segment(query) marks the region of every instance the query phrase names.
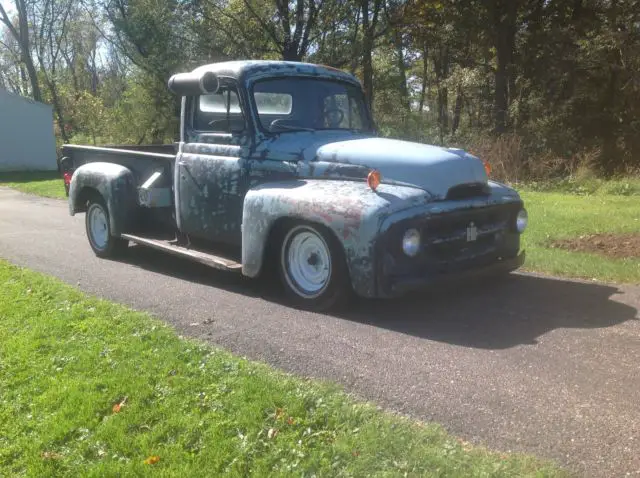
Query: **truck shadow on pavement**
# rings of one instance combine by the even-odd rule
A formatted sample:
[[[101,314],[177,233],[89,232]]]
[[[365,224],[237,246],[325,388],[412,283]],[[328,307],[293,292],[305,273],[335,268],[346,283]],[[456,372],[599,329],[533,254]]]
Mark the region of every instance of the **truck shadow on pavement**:
[[[536,344],[539,336],[558,328],[586,329],[610,327],[636,318],[639,310],[625,303],[620,290],[614,286],[519,274],[512,274],[498,280],[470,281],[435,287],[397,299],[381,300],[370,300],[355,298],[345,307],[328,315],[426,339],[474,348],[493,349],[505,349],[519,345]],[[277,303],[287,306],[276,281],[250,280],[239,275],[219,271],[145,248],[133,246],[124,262],[151,271],[191,282]],[[303,320],[320,320],[316,317],[302,315]]]
[[[498,280],[472,283],[468,282],[446,287],[437,287],[421,293],[390,301],[368,301],[358,300],[350,310],[341,316],[345,318],[415,336],[462,346],[489,349],[505,349],[519,345],[536,344],[539,337],[552,330],[562,328],[588,329],[610,327],[636,318],[638,312],[636,308],[616,300],[620,290],[616,287],[606,285],[519,274],[511,274]]]

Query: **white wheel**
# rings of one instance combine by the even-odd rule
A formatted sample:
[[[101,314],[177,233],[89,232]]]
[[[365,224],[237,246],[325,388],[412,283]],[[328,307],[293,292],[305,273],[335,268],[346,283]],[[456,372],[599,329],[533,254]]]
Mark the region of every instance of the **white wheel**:
[[[320,228],[310,224],[298,224],[289,228],[283,236],[280,254],[280,272],[287,294],[300,306],[317,310],[323,310],[332,306],[345,296],[350,289],[346,267],[341,247],[336,242],[331,235]]]
[[[128,245],[128,241],[122,239],[111,235],[110,218],[108,210],[104,201],[101,196],[96,194],[90,197],[85,218],[85,224],[86,232],[91,248],[97,256],[105,258],[119,255],[127,249]]]
[[[109,240],[109,224],[107,218],[107,214],[102,205],[96,203],[92,203],[87,211],[88,235],[91,242],[94,248],[103,251],[107,248]]]
[[[285,238],[282,255],[283,267],[288,285],[304,299],[312,299],[318,297],[328,285],[330,280],[332,271],[331,254],[328,245],[320,235],[311,229],[304,226],[299,226],[290,230]]]

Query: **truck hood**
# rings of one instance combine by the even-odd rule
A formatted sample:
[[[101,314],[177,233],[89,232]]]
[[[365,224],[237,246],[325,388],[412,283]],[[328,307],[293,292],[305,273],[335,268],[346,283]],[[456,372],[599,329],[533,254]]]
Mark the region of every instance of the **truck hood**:
[[[316,157],[318,161],[362,166],[380,171],[383,180],[388,179],[417,186],[438,197],[444,197],[451,187],[462,184],[475,183],[486,183],[488,179],[482,162],[477,158],[461,150],[404,141],[380,138],[367,138],[334,142],[323,145],[316,150]]]
[[[287,161],[304,161],[310,168],[311,176],[356,177],[363,177],[373,168],[381,172],[383,184],[386,180],[414,186],[426,190],[434,197],[445,197],[451,187],[462,184],[477,183],[486,184],[488,179],[483,164],[478,158],[459,149],[446,148],[418,143],[360,135],[345,131],[318,131],[314,132],[300,132],[293,135],[283,134],[262,145],[264,149],[257,152],[260,156]]]

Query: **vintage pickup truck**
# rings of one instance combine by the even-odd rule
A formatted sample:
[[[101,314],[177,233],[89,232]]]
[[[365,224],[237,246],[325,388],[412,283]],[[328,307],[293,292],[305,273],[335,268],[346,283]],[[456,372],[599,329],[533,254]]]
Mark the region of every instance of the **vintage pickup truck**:
[[[481,273],[504,274],[519,268],[525,259],[519,240],[529,221],[523,202],[514,189],[488,179],[487,163],[465,151],[378,137],[359,82],[354,76],[332,68],[305,63],[266,61],[238,61],[206,65],[170,78],[167,87],[182,100],[179,143],[171,145],[103,148],[65,144],[61,163],[71,215],[84,211],[88,243],[99,258],[119,254],[132,242],[189,258],[214,267],[256,278],[263,272],[278,272],[287,295],[300,307],[322,310],[332,306],[352,292],[364,297],[393,297],[441,280]]]

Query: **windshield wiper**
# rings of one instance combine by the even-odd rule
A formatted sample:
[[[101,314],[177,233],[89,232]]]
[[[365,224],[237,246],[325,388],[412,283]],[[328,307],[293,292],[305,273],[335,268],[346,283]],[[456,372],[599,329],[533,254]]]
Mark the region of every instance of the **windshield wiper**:
[[[296,126],[292,126],[279,124],[275,127],[277,128],[281,128],[290,131],[302,131],[315,132],[316,130],[312,128]]]
[[[327,130],[332,131],[346,131],[356,133],[362,133],[366,132],[366,130],[358,128],[357,128],[356,128],[334,127],[336,128],[322,128],[319,130],[323,131]]]
[[[301,126],[293,125],[288,125],[282,122],[282,119],[275,119],[269,126],[270,131],[274,132],[273,129],[276,128],[280,128],[291,131],[305,131],[314,132],[316,129]]]

